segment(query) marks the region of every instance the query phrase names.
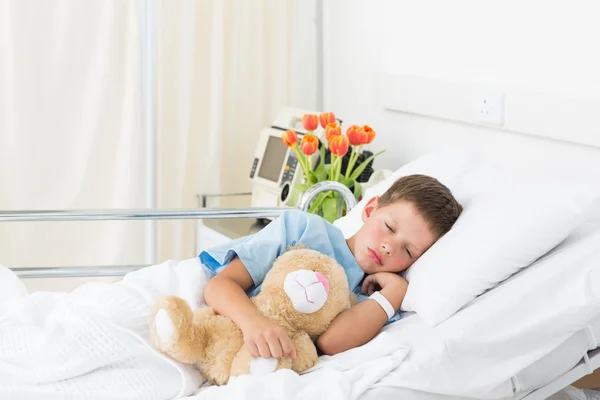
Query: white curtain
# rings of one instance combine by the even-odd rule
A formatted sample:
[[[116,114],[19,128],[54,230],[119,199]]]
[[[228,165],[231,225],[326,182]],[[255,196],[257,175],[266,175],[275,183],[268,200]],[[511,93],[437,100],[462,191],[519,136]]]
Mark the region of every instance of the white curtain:
[[[82,0],[0,0],[0,210],[42,209],[139,208],[144,207],[143,166],[143,144],[141,128],[141,100],[139,3],[135,1]],[[144,224],[136,221],[111,222],[70,222],[0,223],[0,264],[12,266],[95,265],[121,263],[142,263],[144,259]],[[49,288],[48,283],[29,280],[30,289]],[[52,289],[67,289],[73,286],[73,282],[61,285],[58,281],[52,281]]]
[[[291,76],[293,71],[294,51],[300,40],[294,32],[302,32],[311,26],[298,27],[298,0],[182,0],[178,1],[160,0],[157,7],[158,25],[157,84],[158,152],[158,206],[162,208],[197,207],[196,195],[204,193],[227,193],[250,191],[248,173],[253,158],[255,145],[261,128],[269,125],[279,110],[286,105],[307,106],[296,102]],[[158,259],[194,257],[195,222],[187,221],[160,221],[158,230],[159,244]],[[236,202],[221,202],[220,206],[249,206],[249,199],[238,198]],[[314,82],[305,82],[304,87],[311,87]]]
[[[145,149],[142,129],[140,1],[88,0],[0,0],[0,210],[36,209],[145,208]],[[250,191],[248,174],[260,129],[270,124],[281,107],[289,105],[314,109],[314,26],[302,23],[314,17],[315,0],[156,0],[156,150],[156,206],[160,208],[197,208],[199,194]],[[95,265],[145,262],[145,223],[136,221],[95,222],[0,223],[0,264],[12,266]],[[195,220],[157,221],[156,261],[195,257]],[[57,281],[29,282],[30,288],[68,289],[82,281],[58,286]],[[239,198],[213,206],[249,206],[249,198]]]

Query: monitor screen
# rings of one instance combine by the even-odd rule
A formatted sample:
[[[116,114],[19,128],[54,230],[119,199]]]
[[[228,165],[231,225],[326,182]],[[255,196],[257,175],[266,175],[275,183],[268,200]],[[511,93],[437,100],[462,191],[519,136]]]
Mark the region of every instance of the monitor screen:
[[[258,176],[269,181],[278,182],[279,178],[288,149],[279,136],[269,136],[265,151],[262,158],[262,162],[258,172]]]

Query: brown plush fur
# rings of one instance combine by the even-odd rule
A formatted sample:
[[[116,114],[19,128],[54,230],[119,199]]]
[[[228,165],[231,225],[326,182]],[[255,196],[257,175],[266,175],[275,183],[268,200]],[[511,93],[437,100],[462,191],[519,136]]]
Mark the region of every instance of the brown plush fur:
[[[284,328],[295,346],[297,357],[293,362],[288,356],[278,360],[276,369],[289,368],[300,373],[314,366],[318,360],[314,340],[325,331],[333,319],[353,302],[344,270],[335,260],[311,249],[291,249],[280,256],[264,279],[260,293],[251,299],[260,312]],[[197,365],[203,376],[213,384],[222,385],[228,383],[229,377],[250,373],[250,363],[253,358],[244,345],[242,332],[229,318],[215,314],[213,310],[207,307],[192,311],[186,302],[178,297],[171,296],[160,299],[155,308],[152,319],[151,332],[153,342],[160,351],[181,362]],[[329,280],[329,293],[324,306],[314,313],[306,314],[296,311],[284,290],[284,280],[289,273],[302,269],[308,269],[323,274]],[[168,341],[162,340],[157,333],[154,322],[156,314],[161,310],[166,310],[173,327],[173,332]]]

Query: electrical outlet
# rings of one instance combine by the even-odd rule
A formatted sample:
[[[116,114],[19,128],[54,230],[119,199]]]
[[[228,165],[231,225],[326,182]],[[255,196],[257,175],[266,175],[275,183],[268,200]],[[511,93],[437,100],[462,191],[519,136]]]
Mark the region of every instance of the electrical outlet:
[[[504,124],[504,93],[500,92],[487,92],[489,93],[484,93],[479,97],[478,106],[478,116],[479,122],[500,126]]]

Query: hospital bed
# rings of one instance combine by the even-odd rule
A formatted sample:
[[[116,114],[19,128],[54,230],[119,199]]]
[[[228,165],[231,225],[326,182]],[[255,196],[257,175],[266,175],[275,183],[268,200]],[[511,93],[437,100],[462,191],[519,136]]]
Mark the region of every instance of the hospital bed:
[[[502,385],[510,387],[513,395],[505,398],[535,400],[544,399],[600,367],[600,310],[594,323],[576,333],[553,350],[540,356],[538,361],[519,371],[515,371]],[[454,400],[473,397],[458,397],[443,394],[443,386],[452,382],[451,368],[465,368],[458,351],[459,358],[453,358],[451,347],[457,325],[443,324],[435,328],[428,326],[415,314],[408,313],[399,321],[386,327],[385,331],[394,334],[399,334],[401,339],[414,346],[428,347],[424,342],[428,337],[435,338],[442,343],[441,351],[425,350],[421,353],[422,360],[411,363],[423,369],[419,372],[424,378],[434,368],[446,369],[440,376],[447,375],[448,382],[440,383],[440,390],[432,389],[436,387],[435,381],[427,390],[419,386],[419,379],[406,379],[417,372],[405,371],[403,376],[392,372],[377,382],[360,397],[364,399],[395,398],[433,400]],[[272,218],[277,216],[285,209],[279,208],[249,208],[241,209],[148,210],[30,211],[0,212],[0,221],[77,221],[187,219],[240,218]],[[16,274],[21,278],[121,276],[144,267],[140,265],[116,265],[114,266],[88,267],[23,268],[15,269]],[[497,290],[490,290],[457,314],[458,318],[494,296]],[[593,225],[578,233],[581,237],[592,236],[590,243],[600,244],[600,227]],[[535,272],[535,268],[526,268],[499,286],[508,285],[512,282],[525,279],[527,274]],[[560,246],[567,247],[581,244],[575,240],[572,244],[568,240]],[[322,186],[318,190],[328,190],[332,187]],[[490,352],[494,344],[489,342]],[[486,398],[498,398],[490,395]],[[557,317],[557,324],[562,320]],[[497,329],[492,326],[488,329]]]

